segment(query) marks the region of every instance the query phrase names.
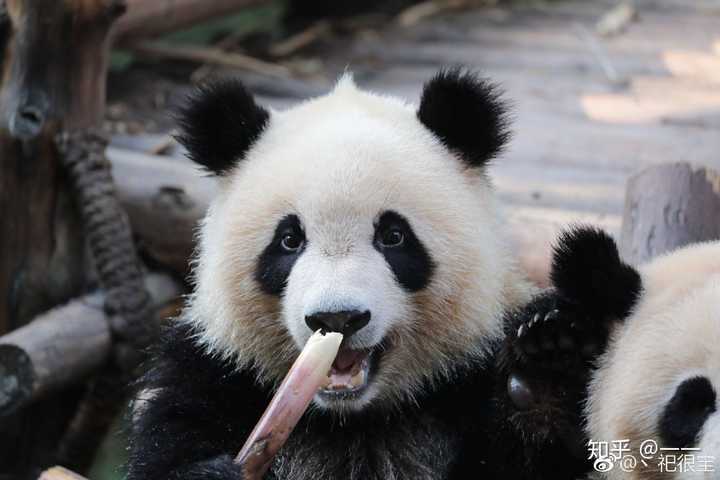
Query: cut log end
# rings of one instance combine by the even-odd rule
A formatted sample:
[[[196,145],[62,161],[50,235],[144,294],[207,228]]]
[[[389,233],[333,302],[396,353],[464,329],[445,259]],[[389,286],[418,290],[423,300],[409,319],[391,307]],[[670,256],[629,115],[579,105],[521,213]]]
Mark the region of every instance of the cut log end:
[[[28,354],[22,349],[14,345],[6,344],[0,344],[0,411],[4,414],[12,413],[21,406],[25,404],[32,396],[35,379],[35,375],[32,362]]]

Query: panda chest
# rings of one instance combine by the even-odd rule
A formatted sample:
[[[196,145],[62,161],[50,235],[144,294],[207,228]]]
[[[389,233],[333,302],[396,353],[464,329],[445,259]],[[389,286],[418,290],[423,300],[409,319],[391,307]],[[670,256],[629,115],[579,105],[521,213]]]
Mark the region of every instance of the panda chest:
[[[427,416],[422,418],[406,419],[386,423],[370,421],[357,427],[318,429],[310,427],[296,429],[274,460],[270,478],[280,480],[332,480],[341,478],[351,480],[440,480],[447,478],[455,453],[459,450],[460,440],[458,435],[442,424]]]

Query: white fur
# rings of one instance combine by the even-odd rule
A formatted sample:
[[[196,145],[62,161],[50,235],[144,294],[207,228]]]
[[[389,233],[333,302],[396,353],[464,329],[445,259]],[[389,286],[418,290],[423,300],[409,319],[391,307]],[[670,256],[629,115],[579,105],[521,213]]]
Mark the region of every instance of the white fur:
[[[304,322],[307,314],[328,309],[371,309],[372,321],[352,339],[353,346],[372,346],[387,337],[393,346],[384,354],[382,367],[367,399],[409,397],[422,381],[445,373],[463,352],[482,356],[492,340],[500,336],[503,310],[527,301],[530,290],[511,258],[491,186],[483,172],[465,168],[416,118],[416,108],[399,100],[359,91],[348,76],[328,95],[302,103],[288,111],[272,112],[269,126],[239,165],[222,180],[222,191],[212,204],[202,225],[195,272],[196,290],[183,317],[197,328],[198,337],[213,353],[235,359],[239,366],[256,366],[261,381],[278,382],[311,332]],[[382,256],[372,246],[374,220],[388,208],[405,216],[437,265],[429,287],[411,295],[400,287]],[[262,293],[253,277],[258,256],[271,239],[278,221],[291,212],[299,216],[307,236],[307,246],[292,271],[282,300]]]
[[[720,396],[720,241],[691,246],[655,260],[641,269],[644,291],[641,299],[634,312],[614,334],[608,351],[599,363],[600,367],[593,379],[587,408],[588,434],[592,440],[605,441],[629,439],[631,447],[637,449],[644,440],[653,440],[660,444],[658,429],[659,420],[667,403],[674,395],[676,387],[685,380],[697,375],[707,376]],[[695,455],[710,455],[715,457],[715,472],[697,476],[681,475],[676,478],[720,478],[720,413],[714,412],[706,422],[697,447],[702,448],[702,452],[689,452]],[[670,474],[660,475],[656,472],[644,472],[624,473],[616,466],[607,477],[611,479],[673,478]],[[633,454],[639,460],[639,453],[634,449]]]

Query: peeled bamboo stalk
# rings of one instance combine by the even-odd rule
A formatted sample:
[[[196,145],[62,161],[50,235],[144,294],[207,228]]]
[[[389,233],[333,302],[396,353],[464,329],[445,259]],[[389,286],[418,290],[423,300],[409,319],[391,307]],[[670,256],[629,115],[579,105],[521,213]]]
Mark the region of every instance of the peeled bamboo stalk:
[[[89,480],[84,477],[76,473],[64,468],[59,466],[56,466],[42,472],[38,480]]]
[[[327,375],[337,354],[343,338],[342,334],[335,332],[323,333],[319,330],[312,335],[281,384],[264,413],[235,459],[236,463],[242,464],[246,480],[260,480],[268,468],[273,457],[282,446],[311,402],[313,397],[323,383],[327,382]]]

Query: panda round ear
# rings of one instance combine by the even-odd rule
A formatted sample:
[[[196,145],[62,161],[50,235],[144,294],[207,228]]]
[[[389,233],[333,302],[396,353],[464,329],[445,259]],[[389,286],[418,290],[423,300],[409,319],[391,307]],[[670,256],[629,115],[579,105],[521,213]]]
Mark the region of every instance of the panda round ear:
[[[236,163],[242,159],[267,126],[270,116],[268,111],[256,103],[252,95],[239,80],[231,80],[227,79],[206,84],[199,87],[189,97],[185,105],[181,108],[177,117],[179,132],[175,139],[187,149],[188,157],[212,173],[222,175],[228,172]]]
[[[621,319],[627,316],[640,297],[642,290],[642,281],[638,272],[632,267],[621,260],[615,240],[602,230],[587,226],[577,225],[561,233],[554,248],[551,275],[552,284],[567,298],[580,304],[587,310],[601,316],[610,316]]]
[[[510,137],[506,103],[502,99],[498,88],[494,84],[472,72],[458,67],[440,71],[425,84],[417,114],[419,120],[440,139],[445,146],[461,155],[462,160],[472,167],[481,167],[494,157],[499,154]]]

